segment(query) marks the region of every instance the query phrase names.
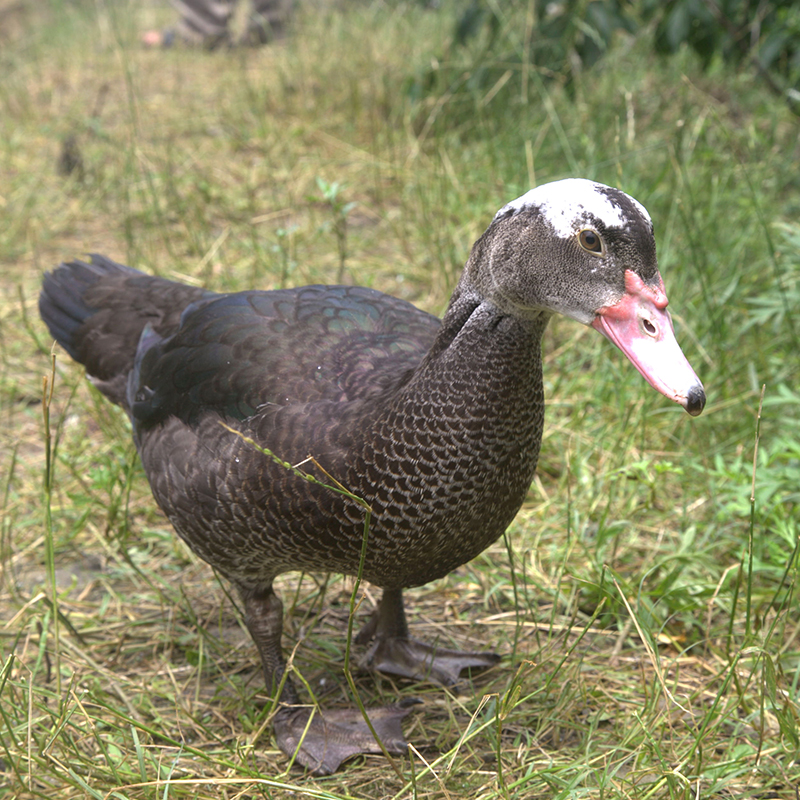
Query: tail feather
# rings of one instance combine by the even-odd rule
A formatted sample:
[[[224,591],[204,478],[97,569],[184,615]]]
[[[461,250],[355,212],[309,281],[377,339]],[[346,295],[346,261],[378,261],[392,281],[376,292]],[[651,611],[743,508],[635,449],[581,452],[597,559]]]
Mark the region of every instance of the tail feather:
[[[45,274],[39,301],[40,314],[53,336],[72,358],[86,367],[87,372],[99,389],[115,403],[126,406],[126,390],[127,378],[133,366],[142,331],[148,324],[159,336],[167,336],[177,328],[182,311],[191,303],[213,295],[200,289],[142,273],[99,254],[92,254],[89,263],[77,260],[61,264],[53,272]]]
[[[63,263],[51,273],[45,273],[39,301],[39,312],[53,337],[69,354],[75,360],[83,363],[78,345],[80,328],[99,310],[88,305],[85,298],[87,291],[102,278],[110,274],[141,275],[138,271],[115,262],[102,255],[91,254],[91,262],[87,263],[79,260]]]

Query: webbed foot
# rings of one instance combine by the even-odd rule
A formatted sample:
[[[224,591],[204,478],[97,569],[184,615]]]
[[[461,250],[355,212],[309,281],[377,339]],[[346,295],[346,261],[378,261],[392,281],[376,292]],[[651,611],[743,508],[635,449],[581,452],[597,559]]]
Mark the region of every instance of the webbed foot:
[[[354,708],[337,709],[321,711],[302,707],[286,707],[279,710],[274,721],[274,731],[278,744],[282,751],[316,775],[327,775],[335,772],[344,761],[358,754],[378,754],[382,751],[358,709]],[[375,731],[389,753],[397,755],[407,753],[407,743],[403,735],[401,721],[418,701],[414,699],[394,706],[369,709],[368,713]]]
[[[356,638],[358,644],[370,644],[360,666],[415,680],[428,680],[441,685],[450,686],[458,682],[461,671],[468,668],[487,668],[499,663],[500,657],[494,653],[466,652],[431,645],[409,637],[402,597],[402,589],[384,589],[379,606],[363,627]]]
[[[458,682],[461,671],[468,668],[485,668],[493,666],[499,662],[500,656],[494,653],[466,652],[438,647],[407,637],[376,637],[365,656],[363,665],[382,672],[416,680],[427,680],[445,686],[450,686]]]

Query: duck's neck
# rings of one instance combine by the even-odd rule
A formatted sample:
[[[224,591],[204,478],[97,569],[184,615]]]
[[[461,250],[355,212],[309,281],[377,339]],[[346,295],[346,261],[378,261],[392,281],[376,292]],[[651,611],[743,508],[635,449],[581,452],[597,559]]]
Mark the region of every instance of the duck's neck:
[[[478,298],[461,296],[451,304],[432,350],[402,390],[395,393],[371,423],[357,467],[349,475],[374,509],[372,536],[377,540],[390,537],[394,543],[390,560],[378,547],[368,560],[365,576],[381,585],[412,586],[438,578],[478,554],[501,535],[520,508],[533,476],[539,451],[544,415],[540,348],[547,317],[522,321],[506,315]],[[389,475],[376,484],[374,475]]]
[[[438,396],[449,397],[448,403],[463,402],[467,416],[482,417],[485,425],[502,424],[505,417],[527,416],[543,405],[541,361],[541,342],[550,314],[541,313],[522,319],[508,315],[476,294],[466,291],[455,296],[448,309],[431,350],[422,363],[408,389],[423,396],[432,387]]]

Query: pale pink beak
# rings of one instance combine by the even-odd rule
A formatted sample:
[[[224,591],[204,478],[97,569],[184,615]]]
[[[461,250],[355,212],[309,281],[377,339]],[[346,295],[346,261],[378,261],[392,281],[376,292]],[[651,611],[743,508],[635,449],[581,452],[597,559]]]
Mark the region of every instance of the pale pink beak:
[[[666,309],[668,303],[661,278],[657,289],[646,285],[639,276],[629,270],[625,272],[626,293],[618,303],[599,309],[592,325],[619,348],[653,387],[667,397],[682,405],[690,415],[697,416],[703,411],[706,397],[703,387],[676,341],[670,316]]]

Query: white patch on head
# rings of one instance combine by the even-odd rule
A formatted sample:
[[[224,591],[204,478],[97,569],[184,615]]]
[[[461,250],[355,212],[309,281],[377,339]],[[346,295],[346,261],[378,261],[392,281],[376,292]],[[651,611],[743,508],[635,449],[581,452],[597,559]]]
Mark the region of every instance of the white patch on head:
[[[609,187],[584,179],[566,179],[539,186],[507,204],[497,212],[496,217],[506,214],[510,210],[517,213],[528,207],[536,207],[553,228],[558,236],[566,238],[573,235],[585,226],[587,213],[600,220],[608,227],[626,227],[628,223],[621,209],[613,204],[605,192]],[[632,197],[626,195],[641,213],[645,220],[651,223],[649,215],[644,207]]]

